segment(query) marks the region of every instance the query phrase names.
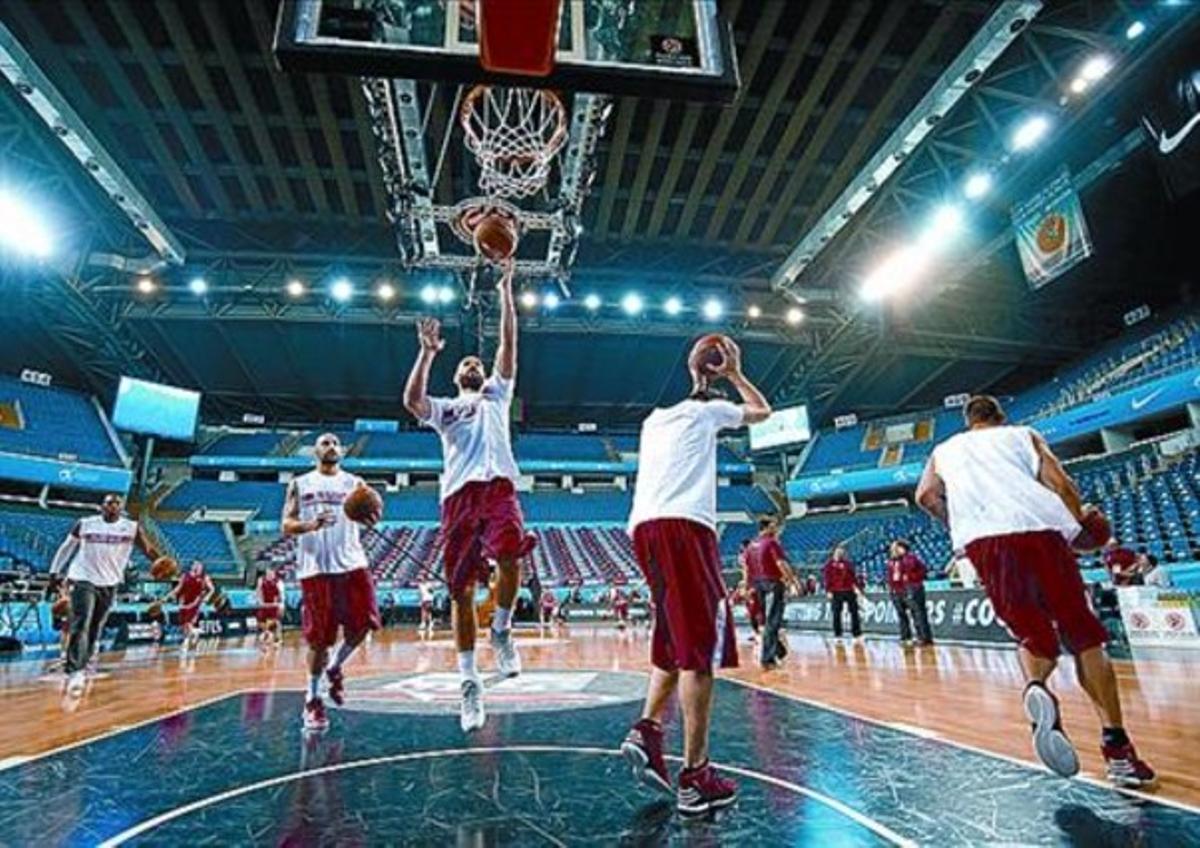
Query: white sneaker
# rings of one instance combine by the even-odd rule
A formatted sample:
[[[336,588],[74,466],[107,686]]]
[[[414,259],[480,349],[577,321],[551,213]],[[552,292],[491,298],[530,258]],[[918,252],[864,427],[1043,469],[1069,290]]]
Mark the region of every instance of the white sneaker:
[[[466,733],[481,729],[484,725],[486,717],[483,699],[483,690],[481,682],[477,679],[467,679],[462,682],[461,686],[462,696],[460,722],[462,730]]]
[[[85,690],[87,677],[85,672],[81,670],[72,673],[68,676],[66,686],[67,694],[75,696],[82,694]]]
[[[498,672],[504,677],[516,677],[522,672],[521,660],[513,638],[511,629],[500,632],[491,629],[490,638],[490,644],[494,652]]]

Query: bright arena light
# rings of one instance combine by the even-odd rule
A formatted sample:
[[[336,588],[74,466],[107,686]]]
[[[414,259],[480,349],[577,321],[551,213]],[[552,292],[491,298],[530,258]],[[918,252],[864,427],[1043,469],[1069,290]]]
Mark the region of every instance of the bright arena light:
[[[632,292],[625,295],[621,302],[622,307],[625,312],[630,315],[637,315],[642,312],[644,305],[641,295]]]
[[[671,316],[677,316],[682,312],[683,306],[682,302],[679,297],[672,296],[665,301],[663,307],[665,312]]]
[[[455,300],[456,296],[455,290],[450,286],[444,284],[437,292],[437,300],[443,305],[452,303]]]
[[[791,307],[786,311],[785,319],[788,324],[794,326],[800,324],[804,318],[804,312],[798,307]]]
[[[432,285],[426,285],[421,289],[420,296],[423,303],[428,304],[432,304],[436,303],[439,297],[438,289]]]
[[[138,292],[144,295],[153,294],[157,287],[155,281],[149,277],[142,277],[138,279],[136,286]]]
[[[0,192],[0,245],[15,253],[38,258],[47,258],[52,252],[52,240],[48,230],[33,210],[13,196],[5,192]]]
[[[978,199],[988,194],[992,186],[992,179],[991,175],[985,172],[979,172],[969,175],[964,184],[963,193],[969,199]]]
[[[392,300],[396,294],[396,289],[392,284],[385,282],[380,284],[376,290],[376,293],[380,300],[387,302]]]
[[[289,296],[296,298],[303,296],[305,293],[305,285],[299,280],[293,279],[288,282],[286,286],[286,291]]]
[[[1073,79],[1069,87],[1070,91],[1075,94],[1081,94],[1088,88],[1089,82],[1081,76],[1080,76]]]
[[[601,305],[601,299],[596,293],[590,293],[585,297],[584,302],[585,307],[590,311],[595,311],[599,309]]]
[[[354,291],[352,284],[347,278],[342,277],[337,279],[331,284],[330,291],[330,295],[335,301],[342,302],[348,301],[352,298]]]
[[[720,301],[714,298],[710,298],[703,303],[702,311],[705,318],[709,320],[716,320],[722,317],[724,313],[724,306]]]
[[[560,304],[560,299],[558,293],[552,292],[546,292],[542,297],[542,302],[545,308],[549,310],[556,309]]]
[[[1027,119],[1017,127],[1011,138],[1011,146],[1013,150],[1018,151],[1028,150],[1037,144],[1046,134],[1050,128],[1050,121],[1045,115],[1036,115]]]
[[[1080,75],[1085,79],[1093,82],[1101,79],[1109,73],[1113,66],[1112,60],[1107,55],[1097,55],[1090,58],[1081,68]]]
[[[929,249],[921,245],[903,247],[890,255],[865,279],[860,291],[860,297],[869,302],[877,301],[903,291],[911,285],[929,263]]]
[[[202,296],[207,293],[209,287],[207,281],[201,276],[193,277],[189,282],[189,288],[192,293],[198,296]]]
[[[536,307],[538,302],[538,297],[533,291],[525,290],[520,296],[520,301],[521,305],[528,309],[532,309]]]
[[[747,310],[747,314],[750,319],[757,319],[761,317],[762,311],[760,307],[755,304],[751,304]]]
[[[919,238],[922,246],[931,249],[936,249],[944,246],[957,235],[961,232],[964,226],[964,216],[961,208],[952,204],[945,204],[938,207],[933,214],[927,227]]]
[[[1141,20],[1134,20],[1128,27],[1125,34],[1127,39],[1132,40],[1136,39],[1146,32],[1146,25]]]

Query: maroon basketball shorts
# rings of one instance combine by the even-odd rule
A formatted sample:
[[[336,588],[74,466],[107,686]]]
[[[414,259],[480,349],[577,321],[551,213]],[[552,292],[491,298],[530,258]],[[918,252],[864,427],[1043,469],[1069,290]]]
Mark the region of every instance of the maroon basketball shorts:
[[[256,611],[256,617],[258,622],[262,623],[270,621],[278,621],[280,617],[280,610],[278,606],[273,603],[259,606]]]
[[[459,594],[473,582],[487,577],[488,560],[519,559],[531,552],[535,544],[534,538],[525,533],[523,516],[513,483],[508,478],[495,478],[489,481],[468,483],[445,500],[441,506],[441,525],[444,577],[447,585],[454,594]]]
[[[372,577],[366,567],[347,572],[314,575],[300,580],[302,596],[302,630],[307,645],[317,649],[330,647],[337,642],[339,626],[343,628],[347,636],[356,636],[379,628],[381,624]]]
[[[653,666],[665,670],[711,671],[715,667],[737,667],[736,642],[732,614],[720,568],[720,555],[715,532],[702,524],[684,519],[666,518],[646,522],[637,526],[634,533],[634,548],[639,565],[650,589],[654,620],[651,655]]]
[[[975,567],[998,616],[1021,645],[1037,658],[1054,659],[1060,654],[1060,642],[1074,655],[1108,642],[1108,633],[1090,607],[1075,554],[1059,532],[1048,530],[1001,535],[974,540],[965,547],[967,555]]]
[[[179,623],[180,627],[187,627],[192,625],[198,620],[201,610],[201,605],[196,599],[185,603],[181,603],[178,613]]]

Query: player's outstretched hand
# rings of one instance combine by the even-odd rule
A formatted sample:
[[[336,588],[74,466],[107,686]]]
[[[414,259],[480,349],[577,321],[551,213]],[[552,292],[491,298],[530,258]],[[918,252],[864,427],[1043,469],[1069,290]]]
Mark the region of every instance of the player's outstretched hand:
[[[419,342],[422,350],[434,353],[440,353],[444,348],[445,342],[440,335],[440,321],[435,318],[425,318],[417,321],[417,327]]]
[[[720,376],[730,379],[740,376],[742,372],[742,356],[740,348],[732,339],[726,337],[721,344],[721,349],[723,357],[720,365],[715,372]]]

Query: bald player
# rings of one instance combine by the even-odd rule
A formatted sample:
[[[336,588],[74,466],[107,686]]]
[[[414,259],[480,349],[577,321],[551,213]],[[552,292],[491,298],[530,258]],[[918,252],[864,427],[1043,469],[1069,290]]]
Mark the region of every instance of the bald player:
[[[361,541],[359,525],[346,516],[343,506],[346,497],[365,481],[341,468],[343,449],[337,434],[323,433],[316,441],[313,454],[318,468],[293,479],[288,486],[282,520],[283,534],[296,537],[296,574],[301,590],[302,631],[308,647],[309,678],[303,714],[304,732],[322,732],[329,724],[321,693],[322,677],[327,678],[329,699],[340,706],[344,701],[343,665],[370,632],[381,625],[373,582]],[[337,641],[339,628],[343,639],[329,663],[330,650]],[[369,517],[366,524],[374,524],[381,516],[377,513]]]
[[[1025,711],[1032,725],[1035,753],[1048,768],[1066,778],[1079,772],[1078,755],[1062,729],[1058,700],[1046,686],[1056,666],[1061,642],[1074,657],[1079,682],[1091,700],[1102,724],[1101,746],[1110,781],[1124,787],[1146,787],[1156,782],[1153,770],[1139,758],[1123,726],[1121,705],[1114,672],[1104,649],[1109,635],[1090,607],[1076,556],[1069,543],[1079,536],[1088,517],[1078,489],[1041,436],[1029,427],[1008,425],[1001,405],[992,396],[973,396],[963,410],[968,429],[935,447],[915,494],[922,508],[949,526],[954,550],[964,550],[974,565],[997,614],[1018,641],[1020,663],[1027,681],[1023,698]]]
[[[505,266],[498,288],[500,303],[500,332],[494,364],[489,377],[479,356],[466,356],[458,364],[453,379],[458,391],[455,398],[430,397],[427,390],[432,363],[445,346],[438,321],[429,318],[418,323],[420,351],[404,390],[404,405],[419,421],[440,435],[445,463],[440,484],[444,579],[449,590],[462,693],[460,724],[465,733],[483,728],[485,720],[483,689],[475,658],[477,624],[474,597],[477,580],[486,578],[489,562],[496,562],[495,612],[488,632],[500,674],[509,678],[520,674],[521,662],[510,629],[520,581],[520,560],[535,547],[534,537],[526,533],[515,487],[519,472],[512,451],[509,424],[517,367],[517,319],[513,293],[513,265]]]
[[[768,419],[771,409],[763,395],[742,373],[740,348],[728,338],[723,340],[719,365],[701,366],[706,350],[697,344],[687,359],[693,385],[689,397],[673,406],[655,409],[642,423],[635,494],[629,525],[637,559],[648,585],[654,612],[649,689],[643,712],[621,747],[638,780],[668,793],[672,787],[663,752],[663,724],[670,699],[678,689],[684,724],[684,755],[676,795],[676,809],[684,815],[698,815],[733,803],[737,796],[737,784],[720,776],[708,761],[708,735],[714,686],[713,666],[737,666],[736,639],[716,535],[717,433]],[[713,378],[725,378],[740,395],[740,405],[724,399],[709,386]]]

